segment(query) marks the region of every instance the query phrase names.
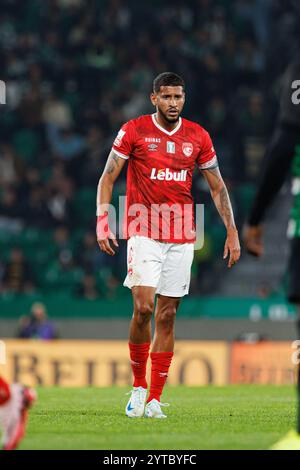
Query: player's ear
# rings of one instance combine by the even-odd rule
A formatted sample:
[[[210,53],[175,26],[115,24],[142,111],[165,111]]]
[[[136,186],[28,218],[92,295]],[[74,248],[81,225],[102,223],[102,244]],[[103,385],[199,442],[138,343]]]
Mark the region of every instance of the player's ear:
[[[155,106],[157,105],[157,97],[156,93],[151,93],[150,98],[151,101],[154,107]]]

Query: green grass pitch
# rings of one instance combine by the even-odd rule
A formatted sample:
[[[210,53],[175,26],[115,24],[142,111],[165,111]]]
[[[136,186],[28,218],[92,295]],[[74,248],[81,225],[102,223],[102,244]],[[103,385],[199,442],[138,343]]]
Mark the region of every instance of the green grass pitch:
[[[170,407],[165,409],[169,419],[157,420],[143,418],[137,419],[126,418],[124,412],[128,397],[124,394],[130,389],[115,387],[102,389],[98,388],[69,389],[59,388],[40,388],[38,401],[30,413],[30,419],[26,437],[19,449],[104,449],[108,450],[119,449],[125,450],[150,449],[267,449],[286,432],[294,427],[296,408],[295,392],[293,387],[255,386],[202,387],[167,387],[162,398],[170,403]]]

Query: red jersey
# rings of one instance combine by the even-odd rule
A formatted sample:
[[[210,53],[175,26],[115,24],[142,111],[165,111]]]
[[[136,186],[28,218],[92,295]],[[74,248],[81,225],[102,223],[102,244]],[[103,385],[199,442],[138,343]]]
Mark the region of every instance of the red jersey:
[[[166,242],[176,243],[195,242],[195,233],[193,209],[193,199],[191,193],[192,177],[195,166],[202,170],[215,166],[217,162],[216,154],[210,137],[207,131],[195,122],[180,118],[176,127],[170,132],[160,126],[154,114],[141,116],[124,124],[120,130],[113,144],[113,151],[120,157],[129,160],[127,176],[126,207],[124,225],[125,239],[135,235],[140,235]]]

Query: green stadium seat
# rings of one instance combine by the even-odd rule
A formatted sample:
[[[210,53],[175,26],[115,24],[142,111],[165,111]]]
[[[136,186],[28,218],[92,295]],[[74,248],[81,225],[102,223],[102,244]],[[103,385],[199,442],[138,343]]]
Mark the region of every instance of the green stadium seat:
[[[16,132],[13,137],[13,145],[16,152],[18,156],[20,156],[25,163],[30,164],[34,163],[39,151],[40,147],[40,139],[37,133],[31,130],[27,129],[22,129]]]
[[[96,190],[89,188],[81,188],[77,193],[75,199],[73,203],[73,209],[74,217],[81,223],[85,225],[91,222],[95,218],[96,196]]]

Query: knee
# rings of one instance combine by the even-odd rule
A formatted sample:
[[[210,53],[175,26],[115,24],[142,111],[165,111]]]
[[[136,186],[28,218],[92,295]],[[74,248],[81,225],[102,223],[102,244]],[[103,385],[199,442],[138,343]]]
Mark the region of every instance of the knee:
[[[134,314],[136,318],[139,325],[143,325],[148,323],[151,319],[152,314],[154,306],[153,302],[147,301],[148,302],[143,302],[137,301],[135,305],[135,309]]]
[[[174,324],[176,315],[176,308],[174,307],[167,307],[162,310],[157,312],[156,319],[156,323],[160,326],[166,329],[172,328]]]

